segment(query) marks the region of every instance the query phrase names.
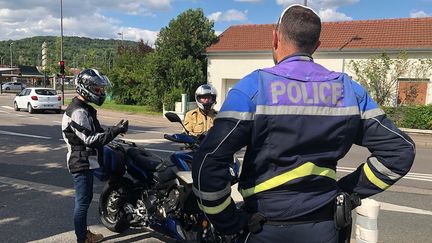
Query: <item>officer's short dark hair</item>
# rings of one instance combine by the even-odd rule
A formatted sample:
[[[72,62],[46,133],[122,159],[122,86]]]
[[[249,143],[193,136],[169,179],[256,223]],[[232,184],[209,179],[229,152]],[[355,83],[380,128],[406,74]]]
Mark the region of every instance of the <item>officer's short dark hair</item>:
[[[321,21],[319,16],[310,8],[299,5],[293,5],[284,10],[279,20],[276,28],[279,35],[288,41],[292,41],[300,50],[311,54],[313,52],[317,42],[319,41],[321,29]]]

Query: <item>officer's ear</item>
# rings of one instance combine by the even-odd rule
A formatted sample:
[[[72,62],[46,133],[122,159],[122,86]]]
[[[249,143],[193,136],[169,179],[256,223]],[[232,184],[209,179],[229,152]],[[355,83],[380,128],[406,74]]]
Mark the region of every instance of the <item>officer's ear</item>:
[[[273,34],[272,45],[273,49],[275,49],[275,51],[278,47],[278,35],[277,30],[273,30]]]

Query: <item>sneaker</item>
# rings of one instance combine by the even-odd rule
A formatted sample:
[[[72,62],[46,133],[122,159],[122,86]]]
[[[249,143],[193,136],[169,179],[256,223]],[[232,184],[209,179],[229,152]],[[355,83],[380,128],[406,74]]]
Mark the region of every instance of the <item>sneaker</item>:
[[[89,230],[87,230],[86,239],[85,243],[94,243],[101,242],[103,239],[104,238],[102,234],[97,234],[93,233]]]

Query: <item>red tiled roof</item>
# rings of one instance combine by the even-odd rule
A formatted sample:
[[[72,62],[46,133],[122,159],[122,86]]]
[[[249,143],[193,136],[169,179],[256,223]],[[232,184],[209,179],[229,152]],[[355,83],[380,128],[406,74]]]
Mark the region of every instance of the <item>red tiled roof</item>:
[[[321,43],[319,50],[323,51],[328,50],[337,50],[343,46],[348,42],[350,43],[343,47],[344,50],[355,49],[417,49],[432,48],[432,17],[424,18],[412,18],[394,19],[372,20],[354,21],[332,22],[322,22]],[[218,42],[207,48],[207,52],[266,51],[271,50],[272,32],[274,28],[274,24],[264,24],[260,25],[241,25],[231,26],[220,35]],[[361,39],[349,41],[354,37],[360,37]]]

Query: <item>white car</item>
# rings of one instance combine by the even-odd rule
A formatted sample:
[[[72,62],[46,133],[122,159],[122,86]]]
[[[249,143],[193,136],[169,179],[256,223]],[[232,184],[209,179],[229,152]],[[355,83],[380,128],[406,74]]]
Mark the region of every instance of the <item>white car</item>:
[[[26,87],[25,84],[18,82],[7,82],[2,85],[2,89],[6,91],[13,90],[19,90],[19,91],[24,89]]]
[[[16,96],[14,100],[14,107],[15,111],[19,111],[21,109],[27,109],[28,113],[33,113],[37,110],[53,110],[57,113],[61,113],[61,105],[62,107],[61,97],[57,94],[56,90],[49,88],[37,88],[31,87],[33,88],[27,88],[23,90],[18,94]]]

